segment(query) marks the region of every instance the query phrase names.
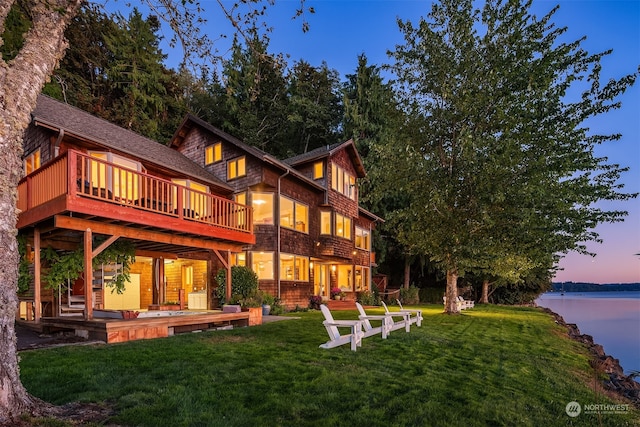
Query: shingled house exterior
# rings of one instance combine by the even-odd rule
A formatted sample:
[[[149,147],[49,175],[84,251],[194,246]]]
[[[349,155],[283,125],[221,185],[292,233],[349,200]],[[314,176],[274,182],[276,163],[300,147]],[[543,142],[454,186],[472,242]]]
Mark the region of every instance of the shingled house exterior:
[[[35,279],[30,291],[21,296],[20,317],[37,322],[43,316],[54,317],[69,314],[84,315],[85,320],[91,320],[95,310],[145,310],[172,301],[180,302],[183,308],[205,310],[212,307],[211,293],[215,274],[220,266],[229,268],[228,254],[241,252],[244,245],[255,243],[251,208],[232,199],[235,189],[177,151],[46,96],[40,96],[24,139],[24,161],[26,176],[18,186],[18,230],[27,240]],[[66,284],[68,289],[53,296],[41,282],[40,250],[47,247],[66,252],[84,248],[84,272],[78,280]],[[124,294],[113,293],[107,286],[109,271],[119,266],[92,267],[92,259],[119,238],[131,242],[135,248],[136,259],[131,268],[131,282],[127,284]]]
[[[287,308],[308,307],[310,295],[319,295],[328,300],[332,288],[339,287],[348,298],[355,299],[358,292],[370,290],[375,257],[371,250],[372,232],[380,218],[359,206],[357,180],[366,176],[362,161],[352,140],[322,148],[282,161],[254,147],[248,145],[193,115],[188,115],[172,138],[171,146],[233,189],[233,196],[235,201],[253,207],[253,228],[257,242],[243,246],[243,251],[232,254],[232,264],[250,266],[258,275],[261,289],[280,298]]]

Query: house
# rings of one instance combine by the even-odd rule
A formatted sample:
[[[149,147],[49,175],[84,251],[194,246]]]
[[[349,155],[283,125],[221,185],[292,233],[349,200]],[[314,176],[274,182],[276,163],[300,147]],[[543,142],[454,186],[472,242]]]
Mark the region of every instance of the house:
[[[37,322],[43,317],[61,317],[67,314],[82,314],[85,320],[92,320],[96,310],[150,310],[169,301],[179,302],[182,308],[205,310],[212,306],[211,293],[214,275],[220,266],[229,268],[230,253],[241,253],[243,246],[255,244],[251,208],[232,199],[236,189],[175,150],[46,96],[40,96],[24,139],[24,161],[26,176],[18,186],[18,231],[27,240],[34,278],[31,289],[20,296],[21,306],[19,316]],[[41,251],[49,247],[64,253],[84,248],[84,271],[79,278],[68,279],[56,296],[42,282]],[[115,241],[128,241],[135,249],[135,261],[131,266],[130,281],[121,295],[108,286],[119,265],[103,265],[93,268],[92,260]]]
[[[255,243],[244,245],[242,251],[232,254],[231,262],[235,265],[248,265],[257,273],[261,289],[281,299],[286,308],[308,307],[310,295],[319,295],[326,299],[330,297],[331,288],[339,287],[349,298],[356,299],[358,292],[370,290],[375,257],[371,250],[372,232],[380,218],[359,206],[357,181],[365,176],[364,165],[352,140],[319,149],[282,161],[252,146],[248,145],[193,115],[187,115],[171,140],[170,146],[178,151],[231,188],[235,202],[253,207],[253,229],[256,239]]]

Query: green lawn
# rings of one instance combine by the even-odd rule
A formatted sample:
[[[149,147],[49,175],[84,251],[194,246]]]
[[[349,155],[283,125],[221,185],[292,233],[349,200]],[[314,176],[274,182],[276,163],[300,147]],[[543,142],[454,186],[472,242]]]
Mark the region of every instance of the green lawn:
[[[583,414],[571,419],[564,411],[568,402],[575,401],[585,404],[612,402],[590,388],[593,376],[588,355],[582,346],[566,338],[566,333],[547,315],[534,308],[479,306],[458,316],[443,315],[441,306],[424,306],[424,321],[421,328],[413,326],[410,333],[395,330],[386,341],[378,336],[367,338],[357,352],[351,352],[348,345],[326,350],[317,347],[328,339],[320,312],[293,313],[301,319],[271,323],[256,327],[180,335],[170,338],[100,346],[74,346],[21,352],[21,378],[30,393],[55,404],[71,402],[112,402],[118,414],[108,422],[122,425],[151,426],[450,426],[609,426],[640,425],[638,411],[603,415]],[[334,318],[356,318],[355,312],[334,312]]]

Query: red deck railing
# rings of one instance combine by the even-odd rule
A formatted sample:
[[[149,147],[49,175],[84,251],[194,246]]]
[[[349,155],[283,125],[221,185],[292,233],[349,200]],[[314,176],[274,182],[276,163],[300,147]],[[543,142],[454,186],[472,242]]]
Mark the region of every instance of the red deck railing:
[[[19,183],[17,207],[23,212],[67,194],[73,197],[86,197],[113,204],[124,205],[149,212],[212,225],[246,233],[253,233],[252,208],[222,197],[210,194],[120,165],[76,151],[70,150],[27,176]]]

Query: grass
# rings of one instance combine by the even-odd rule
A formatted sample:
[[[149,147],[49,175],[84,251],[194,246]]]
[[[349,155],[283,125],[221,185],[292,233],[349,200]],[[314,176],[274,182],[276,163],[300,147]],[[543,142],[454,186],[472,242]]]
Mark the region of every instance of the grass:
[[[479,306],[458,316],[443,315],[441,306],[424,306],[424,320],[421,328],[413,327],[410,333],[395,330],[386,341],[378,336],[367,338],[357,352],[351,352],[348,345],[328,350],[317,347],[328,339],[320,312],[295,313],[300,319],[270,323],[257,327],[180,335],[168,338],[104,346],[85,346],[54,348],[20,353],[22,381],[30,393],[54,404],[73,402],[111,402],[118,413],[108,422],[123,425],[160,426],[539,426],[640,425],[638,411],[602,415],[582,414],[572,419],[565,412],[565,406],[573,400],[583,404],[613,402],[592,390],[593,369],[589,366],[589,356],[583,346],[566,338],[566,333],[551,317],[534,308]],[[356,312],[334,312],[334,318],[356,318]]]

